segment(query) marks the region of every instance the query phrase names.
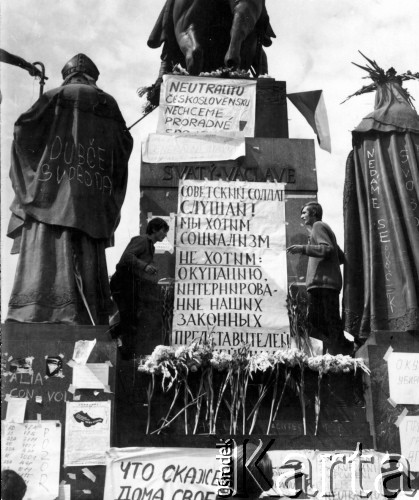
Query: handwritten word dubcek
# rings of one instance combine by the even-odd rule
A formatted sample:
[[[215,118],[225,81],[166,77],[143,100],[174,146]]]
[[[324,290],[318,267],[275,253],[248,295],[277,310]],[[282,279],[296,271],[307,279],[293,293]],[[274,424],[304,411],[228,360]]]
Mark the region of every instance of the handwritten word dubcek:
[[[110,175],[109,166],[105,168],[109,152],[92,138],[83,143],[71,141],[56,136],[48,149],[41,166],[41,171],[38,180],[45,183],[54,183],[58,185],[67,182],[78,182],[90,189],[101,191],[105,194],[112,195],[112,181]]]

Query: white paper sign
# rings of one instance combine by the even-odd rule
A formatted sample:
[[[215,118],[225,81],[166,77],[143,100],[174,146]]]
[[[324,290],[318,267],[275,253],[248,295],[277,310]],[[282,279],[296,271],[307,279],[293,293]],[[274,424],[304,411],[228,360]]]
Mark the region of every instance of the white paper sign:
[[[410,353],[392,352],[388,357],[388,368],[389,378],[390,398],[397,404],[419,404],[419,353]]]
[[[11,422],[19,423],[23,423],[24,419],[27,402],[27,398],[15,398],[6,396],[7,406],[6,421]]]
[[[285,209],[283,184],[255,183],[218,181],[184,181],[179,183],[179,200],[176,242],[176,275],[172,337],[172,345],[185,345],[197,338],[212,338],[216,347],[227,350],[238,349],[243,343],[250,344],[252,352],[271,351],[289,347],[289,322],[286,306],[287,284],[287,271],[285,241]]]
[[[103,389],[109,384],[109,365],[105,363],[88,363],[84,365],[73,365],[73,381],[72,383],[75,389]]]
[[[58,500],[71,500],[71,485],[69,484],[60,484],[59,489],[59,495]]]
[[[105,455],[110,446],[111,405],[111,401],[99,401],[95,402],[66,402],[66,411],[65,443],[64,466],[77,466],[104,465],[106,462]]]
[[[245,143],[244,138],[234,138],[218,136],[197,134],[191,135],[187,134],[183,135],[150,134],[142,145],[142,161],[149,163],[170,163],[204,161],[217,161],[232,160],[245,155]]]
[[[253,137],[255,122],[256,80],[238,79],[227,79],[170,75],[164,75],[160,93],[159,116],[157,132],[162,134],[193,133],[201,133],[215,135],[234,135],[244,137]]]
[[[399,426],[401,449],[401,453],[409,462],[411,470],[414,471],[419,472],[419,416],[408,415],[403,418]]]
[[[78,364],[82,365],[87,363],[87,361],[93,349],[96,344],[96,339],[90,341],[88,340],[80,340],[75,343],[73,355],[72,359]]]
[[[215,500],[218,484],[219,462],[216,458],[217,453],[216,449],[182,448],[112,448],[107,455],[107,463],[104,500],[113,500],[119,498],[157,498],[167,500],[183,498],[183,494],[193,493],[190,498]]]
[[[59,494],[60,455],[61,445],[61,424],[57,421],[29,421],[19,424],[2,421],[1,432],[1,441],[2,469],[11,469],[18,473],[25,481],[27,485],[27,491],[25,498],[33,500],[52,500],[57,498]]]

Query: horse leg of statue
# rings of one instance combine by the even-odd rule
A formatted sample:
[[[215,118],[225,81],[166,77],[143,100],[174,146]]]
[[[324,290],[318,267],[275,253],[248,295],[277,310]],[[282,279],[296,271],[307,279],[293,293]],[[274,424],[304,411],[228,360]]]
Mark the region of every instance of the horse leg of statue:
[[[253,30],[262,12],[264,4],[264,0],[228,0],[233,14],[233,19],[230,34],[230,44],[224,60],[227,67],[237,68],[241,67],[241,50],[243,42]]]
[[[198,75],[202,70],[204,63],[204,45],[205,47],[204,36],[206,25],[211,15],[211,2],[207,0],[177,0],[174,5],[173,16],[175,35],[180,48],[185,57],[186,67],[187,71],[192,75]]]
[[[257,73],[257,69],[255,66],[255,61],[258,44],[257,35],[253,30],[250,35],[246,38],[242,44],[240,54],[240,69],[248,71],[252,66],[254,69]]]

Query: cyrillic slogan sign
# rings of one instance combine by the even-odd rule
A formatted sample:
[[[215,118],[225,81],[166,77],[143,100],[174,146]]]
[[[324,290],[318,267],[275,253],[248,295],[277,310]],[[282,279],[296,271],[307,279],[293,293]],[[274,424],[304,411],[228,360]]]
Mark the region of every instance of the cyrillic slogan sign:
[[[211,181],[182,181],[179,185],[179,202],[177,218],[175,291],[172,345],[185,345],[198,338],[212,338],[217,347],[228,350],[240,347],[243,343],[250,344],[252,352],[269,350],[274,351],[289,346],[289,325],[286,307],[287,277],[285,242],[285,218],[284,185],[277,183],[258,183]]]

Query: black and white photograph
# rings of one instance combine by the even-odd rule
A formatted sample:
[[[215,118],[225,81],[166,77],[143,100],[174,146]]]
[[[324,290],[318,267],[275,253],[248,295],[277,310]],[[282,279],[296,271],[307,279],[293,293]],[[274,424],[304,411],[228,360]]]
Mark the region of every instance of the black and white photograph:
[[[417,34],[419,8],[416,0],[91,0],[4,0],[0,6],[1,232],[1,376],[2,391],[1,500],[220,500],[224,498],[335,498],[339,500],[417,498],[419,485],[419,66]]]

